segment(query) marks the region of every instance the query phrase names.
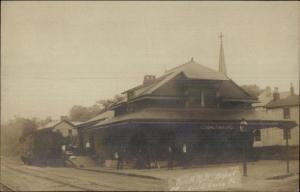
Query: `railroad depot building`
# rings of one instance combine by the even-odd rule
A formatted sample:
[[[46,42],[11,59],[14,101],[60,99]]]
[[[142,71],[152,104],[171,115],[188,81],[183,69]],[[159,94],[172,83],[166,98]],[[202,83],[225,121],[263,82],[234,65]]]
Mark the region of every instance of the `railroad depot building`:
[[[184,145],[189,163],[203,163],[240,161],[243,148],[245,144],[250,158],[256,130],[274,127],[285,129],[289,129],[296,126],[295,122],[282,117],[274,116],[265,112],[253,110],[252,104],[257,102],[257,98],[252,97],[226,75],[225,63],[220,58],[220,67],[218,72],[203,66],[192,59],[186,63],[167,71],[160,77],[146,75],[142,84],[124,92],[126,99],[116,104],[108,111],[78,126],[81,139],[80,140],[82,149],[89,146],[92,155],[103,162],[114,159],[114,153],[118,152],[127,164],[135,164],[140,157],[148,164],[155,161],[167,162],[168,156],[168,151],[171,146],[174,161],[179,162],[182,156],[182,149]],[[241,132],[241,122],[245,122],[247,132]]]
[[[142,84],[123,92],[125,99],[113,105],[111,109],[78,126],[80,147],[82,151],[86,151],[103,165],[108,166],[109,162],[114,161],[116,152],[121,156],[127,166],[138,167],[142,159],[145,168],[154,162],[158,162],[162,165],[166,163],[170,157],[176,162],[180,162],[184,157],[190,164],[241,161],[243,153],[246,149],[248,158],[255,157],[253,149],[254,137],[259,136],[259,129],[274,128],[288,130],[297,126],[295,121],[254,109],[251,104],[257,103],[258,99],[250,95],[227,76],[222,39],[221,35],[219,63],[219,70],[216,71],[199,64],[193,58],[189,61],[165,72],[161,77],[150,75],[145,76]]]

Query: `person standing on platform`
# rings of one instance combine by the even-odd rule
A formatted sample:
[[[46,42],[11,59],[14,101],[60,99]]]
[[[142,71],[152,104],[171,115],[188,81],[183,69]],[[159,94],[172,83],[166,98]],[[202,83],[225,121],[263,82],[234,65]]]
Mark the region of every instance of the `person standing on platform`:
[[[120,153],[116,152],[114,153],[114,157],[117,161],[117,167],[115,168],[120,169],[120,161],[119,154]]]
[[[171,146],[168,146],[168,169],[173,169],[173,151]]]
[[[187,167],[187,148],[186,144],[183,144],[182,151],[182,164],[184,169],[188,168]]]
[[[123,169],[124,162],[125,148],[123,149],[122,147],[121,150],[119,154],[118,163],[118,165],[119,169]]]
[[[86,150],[86,154],[89,155],[91,154],[91,146],[89,141],[87,141],[85,145]]]
[[[141,147],[138,151],[137,156],[136,167],[137,169],[141,169],[145,168],[145,163],[146,165],[145,160],[145,155],[142,150]]]

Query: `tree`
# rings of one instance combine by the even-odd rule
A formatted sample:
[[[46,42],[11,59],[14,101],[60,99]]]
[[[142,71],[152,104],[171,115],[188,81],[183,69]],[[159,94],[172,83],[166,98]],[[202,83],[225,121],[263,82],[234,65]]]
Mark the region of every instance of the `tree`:
[[[89,107],[79,106],[81,105],[75,105],[70,109],[69,118],[72,121],[86,121],[94,117],[102,111],[101,107],[97,105],[93,105]]]
[[[40,127],[44,126],[49,123],[53,121],[53,120],[49,115],[46,119],[38,120],[37,122],[38,126],[42,126]]]
[[[21,119],[21,126],[22,132],[22,136],[26,136],[34,132],[38,126],[37,120],[36,119],[32,120],[28,119]]]
[[[124,96],[120,95],[115,95],[113,99],[109,99],[101,100],[97,101],[96,103],[101,105],[103,109],[103,110],[107,110],[115,104],[123,100],[124,100]]]
[[[78,105],[73,106],[70,110],[69,115],[69,119],[72,121],[86,121],[94,117],[100,113],[110,109],[111,106],[123,100],[124,98],[124,96],[120,95],[115,95],[113,99],[105,99],[97,101],[96,104],[87,107]]]
[[[250,84],[252,85],[242,85],[241,87],[248,93],[252,96],[254,97],[258,97],[259,95],[263,90],[259,88],[260,87],[254,84]]]
[[[1,125],[1,150],[2,154],[7,155],[15,156],[20,155],[20,154],[22,150],[22,144],[21,142],[25,140],[26,136],[30,134],[35,131],[38,126],[38,125],[41,120],[34,118],[30,119],[26,118],[15,117],[14,119],[9,121],[8,123]]]

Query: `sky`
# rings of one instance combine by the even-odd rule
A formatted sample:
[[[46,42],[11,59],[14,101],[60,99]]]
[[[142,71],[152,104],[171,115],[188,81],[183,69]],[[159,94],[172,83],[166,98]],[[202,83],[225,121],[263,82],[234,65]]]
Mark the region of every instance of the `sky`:
[[[23,1],[1,1],[1,121],[5,122],[15,117],[33,117],[44,118],[50,116],[55,119],[67,114],[73,105],[91,106],[99,99],[108,99],[120,93],[141,83],[145,74],[163,75],[164,71],[182,64],[188,61],[193,57],[198,63],[217,70],[219,61],[220,31],[224,34],[223,42],[228,76],[240,85],[247,84],[256,84],[262,88],[268,86],[279,87],[279,91],[287,91],[292,81],[297,92],[299,91],[299,2],[201,2],[194,1],[136,2],[73,1],[35,2]]]

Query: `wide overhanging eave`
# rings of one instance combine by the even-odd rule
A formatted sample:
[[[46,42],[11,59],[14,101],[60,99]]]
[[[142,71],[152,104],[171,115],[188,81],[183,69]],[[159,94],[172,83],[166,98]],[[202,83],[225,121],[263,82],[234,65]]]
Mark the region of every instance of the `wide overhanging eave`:
[[[181,120],[177,121],[175,120],[169,121],[171,120],[159,120],[151,119],[153,120],[139,119],[133,120],[135,119],[131,120],[126,120],[102,125],[94,126],[87,128],[87,130],[93,130],[110,128],[117,127],[124,125],[159,125],[167,124],[170,125],[190,125],[199,126],[199,129],[207,129],[203,127],[206,126],[210,128],[208,129],[239,129],[240,125],[240,120],[231,120],[227,121],[221,120],[209,120],[201,121],[195,119],[195,120],[189,119],[191,120]],[[251,120],[247,121],[248,125],[246,126],[250,129],[254,129],[275,128],[289,128],[287,129],[293,128],[297,126],[297,124],[295,121],[285,120],[277,120],[279,121],[271,120]]]

